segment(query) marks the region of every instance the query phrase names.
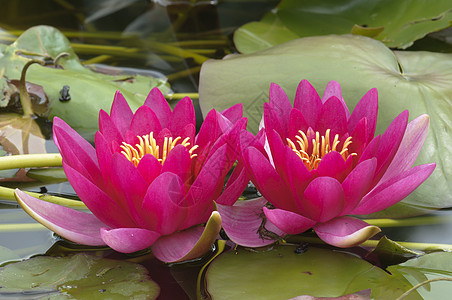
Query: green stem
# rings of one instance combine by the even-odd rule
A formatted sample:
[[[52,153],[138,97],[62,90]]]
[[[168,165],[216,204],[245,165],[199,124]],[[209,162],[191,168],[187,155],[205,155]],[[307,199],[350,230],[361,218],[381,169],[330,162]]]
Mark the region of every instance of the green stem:
[[[187,50],[172,46],[162,43],[157,42],[153,42],[149,45],[153,48],[161,51],[167,53],[184,58],[193,58],[193,60],[199,64],[201,64],[211,58],[209,58],[205,56],[197,54]]]
[[[20,224],[0,224],[0,232],[4,233],[5,232],[13,232],[30,231],[34,231],[47,230],[47,228],[39,223],[22,223]]]
[[[51,167],[62,166],[62,156],[58,153],[50,153],[46,154],[32,154],[16,155],[6,156],[0,157],[0,170],[20,168],[43,167]]]
[[[30,192],[24,191],[29,195],[44,201],[60,205],[77,209],[87,209],[84,203],[80,201],[76,200],[69,199],[61,197],[48,195],[39,194],[39,193]],[[7,202],[16,203],[15,193],[15,189],[0,186],[0,199]]]
[[[177,99],[181,99],[185,97],[188,97],[192,99],[197,99],[199,98],[199,94],[197,93],[172,93],[174,94],[169,94],[165,95],[165,98],[169,101],[171,101]]]
[[[170,74],[166,76],[168,80],[169,81],[173,81],[173,80],[181,78],[186,77],[195,73],[199,73],[201,68],[201,66],[198,66],[194,67],[184,70],[174,73]]]
[[[401,300],[420,287],[426,284],[437,281],[452,281],[452,278],[448,277],[439,277],[441,278],[436,278],[427,280],[420,283],[414,286],[408,290],[395,300]]]
[[[452,216],[428,216],[426,217],[418,217],[402,219],[365,219],[364,221],[371,225],[382,227],[397,227],[427,225],[440,224],[445,223],[452,222]]]
[[[411,249],[419,250],[424,252],[429,251],[452,251],[452,245],[448,244],[423,243],[409,242],[404,242],[394,241],[404,247]],[[288,236],[286,240],[291,243],[298,243],[305,242],[315,244],[327,244],[318,237],[310,237],[299,235],[295,235],[293,236]],[[378,240],[368,240],[364,242],[359,246],[366,247],[375,248],[379,242]]]
[[[204,46],[202,47],[210,46],[225,46],[229,44],[230,43],[226,40],[211,40],[206,39],[202,40],[193,40],[181,41],[166,43],[173,46],[182,47]]]
[[[40,60],[30,60],[30,61],[26,63],[22,70],[20,80],[19,86],[20,100],[23,111],[24,118],[25,117],[30,117],[34,115],[32,108],[32,105],[30,97],[26,88],[26,79],[25,81],[26,72],[31,65],[35,63],[38,63],[42,65],[44,64],[44,62]]]

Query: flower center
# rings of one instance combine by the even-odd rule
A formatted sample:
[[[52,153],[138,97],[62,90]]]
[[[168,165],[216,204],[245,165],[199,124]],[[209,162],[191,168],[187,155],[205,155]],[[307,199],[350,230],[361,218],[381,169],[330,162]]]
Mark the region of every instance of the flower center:
[[[189,149],[190,159],[198,155],[193,153],[199,146],[197,145],[190,147],[189,137],[186,137],[183,141],[180,136],[173,139],[173,137],[165,137],[164,140],[162,150],[160,147],[153,136],[153,131],[149,135],[137,136],[139,143],[133,146],[124,142],[120,146],[123,151],[120,152],[130,161],[136,166],[137,166],[144,155],[149,154],[153,155],[162,165],[167,157],[169,153],[176,145],[180,144]]]
[[[297,154],[304,163],[309,170],[316,169],[318,166],[322,158],[328,153],[332,151],[338,151],[346,161],[349,156],[358,155],[355,153],[349,153],[348,148],[347,148],[352,142],[352,137],[348,137],[344,142],[340,151],[337,149],[340,143],[338,134],[336,134],[331,145],[330,142],[330,129],[326,129],[325,136],[320,136],[319,132],[315,132],[315,140],[314,137],[311,141],[311,147],[310,147],[307,136],[303,131],[299,131],[300,135],[295,136],[296,140],[296,144],[287,137],[288,146]]]

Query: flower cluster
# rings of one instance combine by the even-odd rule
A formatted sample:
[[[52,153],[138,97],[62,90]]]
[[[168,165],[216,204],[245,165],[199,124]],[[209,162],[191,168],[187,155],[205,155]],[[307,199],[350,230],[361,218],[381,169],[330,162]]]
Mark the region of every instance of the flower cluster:
[[[307,81],[303,80],[298,87],[293,106],[280,86],[271,84],[269,101],[264,106],[263,126],[255,137],[246,130],[246,118],[242,118],[242,105],[236,105],[222,112],[209,111],[197,135],[194,109],[190,98],[183,98],[172,111],[157,87],[151,91],[143,106],[133,113],[120,92],[115,95],[110,115],[102,110],[99,115],[99,130],[95,135],[95,148],[59,118],[54,118],[54,139],[61,153],[65,172],[75,191],[92,213],[84,212],[38,200],[17,189],[16,196],[22,207],[37,220],[58,234],[74,242],[87,245],[107,245],[120,252],[128,253],[150,248],[157,258],[168,263],[200,257],[207,252],[217,237],[222,225],[231,240],[239,244],[253,247],[266,245],[287,234],[298,234],[312,228],[322,240],[334,246],[347,247],[358,245],[377,233],[380,229],[348,215],[370,214],[384,209],[402,200],[422,183],[434,171],[435,163],[412,167],[427,135],[429,120],[427,115],[420,116],[409,123],[407,110],[398,115],[382,135],[375,135],[378,106],[377,92],[374,88],[364,96],[351,114],[342,97],[339,83],[329,82],[322,99]],[[255,200],[237,201],[250,179],[264,197]],[[227,175],[237,161],[233,174]]]

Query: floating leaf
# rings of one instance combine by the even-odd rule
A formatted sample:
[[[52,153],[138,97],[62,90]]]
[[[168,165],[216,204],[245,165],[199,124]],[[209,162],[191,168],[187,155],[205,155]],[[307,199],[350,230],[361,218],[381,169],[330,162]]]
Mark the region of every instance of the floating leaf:
[[[387,266],[401,263],[406,261],[412,258],[422,255],[423,254],[411,250],[391,240],[385,236],[381,238],[376,247],[368,256],[377,256],[378,260],[383,267],[387,267]]]
[[[128,262],[96,257],[81,253],[68,257],[55,257],[39,256],[24,261],[6,265],[0,269],[0,296],[14,296],[19,297],[24,294],[31,293],[40,297],[46,297],[46,299],[63,298],[90,299],[96,298],[109,299],[156,299],[159,293],[159,287],[149,277],[145,268],[140,265]]]
[[[425,255],[415,259],[412,259],[402,264],[388,267],[388,271],[395,277],[404,278],[414,285],[422,283],[426,283],[425,284],[416,289],[410,296],[417,293],[423,298],[420,299],[444,299],[445,295],[450,295],[452,292],[452,253],[442,252]],[[429,283],[430,280],[438,280]],[[408,297],[405,299],[412,299]]]
[[[437,162],[436,169],[430,178],[400,204],[380,213],[380,216],[391,217],[417,214],[431,207],[437,208],[452,206],[452,188],[448,183],[452,175],[452,137],[450,133],[452,129],[452,55],[426,52],[393,52],[380,42],[366,37],[351,35],[339,36],[332,35],[320,37],[312,37],[295,40],[254,54],[230,56],[223,60],[210,60],[202,66],[199,91],[200,95],[200,105],[204,114],[212,108],[222,110],[241,101],[244,105],[244,114],[248,119],[249,130],[256,132],[262,116],[263,103],[268,101],[268,93],[271,82],[279,84],[288,94],[289,99],[294,99],[296,88],[301,79],[308,79],[318,91],[323,91],[330,80],[337,80],[341,85],[343,96],[349,107],[353,109],[364,94],[372,88],[377,87],[379,96],[379,108],[377,134],[382,133],[393,119],[405,109],[409,110],[411,119],[425,113],[430,114],[430,128],[428,137],[415,164]]]
[[[280,246],[269,250],[259,251],[248,251],[243,248],[223,254],[214,260],[209,267],[206,276],[208,293],[215,299],[286,299],[304,295],[308,295],[316,297],[337,297],[372,288],[372,295],[387,296],[375,299],[394,299],[397,295],[402,293],[400,288],[407,289],[411,287],[408,282],[394,281],[392,286],[374,290],[379,284],[391,285],[391,276],[381,269],[351,254],[312,247],[302,254],[295,254],[296,246]]]
[[[92,138],[94,132],[98,127],[98,113],[100,109],[109,110],[116,90],[120,90],[134,110],[143,103],[149,91],[154,87],[159,87],[164,94],[169,92],[169,88],[165,80],[148,76],[136,75],[118,75],[114,76],[94,72],[82,65],[65,36],[55,28],[47,26],[37,26],[27,30],[12,44],[4,48],[0,57],[0,70],[4,70],[3,77],[9,80],[19,79],[21,70],[26,63],[32,59],[39,59],[50,62],[53,66],[32,65],[27,72],[27,81],[42,86],[50,102],[50,117],[59,116],[79,132]]]
[[[252,22],[244,25],[237,30],[234,35],[234,42],[239,51],[243,53],[249,53],[268,48],[295,37],[303,37],[320,35],[353,33],[372,37],[383,42],[389,47],[405,49],[427,34],[451,26],[452,12],[449,0],[437,0],[433,1],[417,0],[399,1],[383,0],[373,1],[371,5],[367,0],[350,1],[346,0],[311,1],[283,0],[275,9],[270,11],[260,22]]]

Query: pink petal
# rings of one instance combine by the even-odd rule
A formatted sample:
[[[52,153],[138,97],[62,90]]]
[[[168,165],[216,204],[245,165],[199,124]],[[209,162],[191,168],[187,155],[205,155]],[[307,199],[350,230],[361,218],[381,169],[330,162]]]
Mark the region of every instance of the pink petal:
[[[344,216],[346,217],[340,217],[333,219],[326,223],[319,223],[314,226],[314,230],[321,239],[327,243],[334,246],[343,248],[352,247],[359,245],[381,231],[378,227],[372,226],[361,220],[354,218]]]
[[[288,135],[289,125],[289,121],[290,113],[292,109],[292,105],[283,89],[277,84],[271,82],[269,93],[269,101],[283,129],[286,136]]]
[[[105,245],[100,236],[100,228],[105,227],[103,223],[92,214],[79,211],[55,204],[34,198],[16,188],[15,195],[17,201],[25,211],[37,221],[59,235],[73,242],[85,245],[96,246],[100,246]]]
[[[180,100],[173,110],[171,118],[169,122],[168,128],[170,129],[174,136],[181,136],[181,128],[182,128],[189,124],[196,126],[195,112],[191,98],[186,97]]]
[[[350,213],[359,203],[364,196],[369,191],[376,168],[377,162],[375,158],[370,159],[360,163],[352,170],[342,183],[345,195],[345,204],[343,212],[342,210],[342,215],[350,214]]]
[[[412,167],[422,147],[427,136],[429,125],[429,116],[424,114],[415,119],[408,124],[404,135],[396,154],[395,155],[392,162],[379,182],[383,182],[407,170]]]
[[[233,175],[237,171],[239,174],[236,178],[230,177],[225,188],[219,197],[216,201],[218,204],[229,205],[233,205],[237,200],[246,188],[249,181],[249,177],[248,177],[245,169],[238,170],[236,166]]]
[[[239,201],[233,206],[217,204],[217,209],[221,216],[223,227],[230,240],[239,245],[250,247],[262,247],[276,242],[276,240],[268,236],[261,236],[261,230],[263,234],[264,229],[273,233],[277,236],[282,236],[286,234],[270,222],[264,218],[263,207],[267,202],[263,197],[251,200]]]
[[[296,135],[300,135],[299,131],[302,130],[300,131],[306,132],[309,127],[309,126],[302,113],[302,112],[295,108],[291,110],[289,120],[289,133],[288,138],[294,141]]]
[[[326,154],[322,159],[317,169],[318,176],[324,176],[331,177],[336,179],[340,182],[342,182],[346,176],[346,171],[347,167],[344,159],[340,153],[335,151]]]
[[[114,194],[111,194],[119,205],[127,209],[128,213],[139,227],[146,227],[146,223],[142,214],[141,209],[142,203],[148,187],[148,184],[137,169],[123,154],[115,153],[112,158],[111,171],[111,180],[115,190]]]
[[[292,166],[286,164],[286,148],[288,148],[283,142],[279,134],[274,130],[270,131],[267,131],[267,135],[268,141],[272,156],[275,168],[277,172],[281,177],[284,182],[289,182],[288,174]]]
[[[227,157],[227,150],[228,145],[224,144],[211,155],[205,163],[190,189],[187,196],[187,204],[191,205],[198,202],[204,203],[216,199],[220,194],[223,188],[225,177],[230,168],[226,167],[231,164]]]
[[[353,210],[350,214],[370,214],[387,208],[397,203],[402,200],[415,190],[419,185],[425,181],[435,168],[436,164],[427,164],[414,167],[396,176],[395,176],[376,187],[363,198],[358,207]]]
[[[149,230],[141,228],[118,228],[114,229],[102,228],[100,234],[103,240],[108,246],[117,251],[123,253],[131,253],[139,251],[145,249],[149,247],[160,237],[159,233]]]
[[[348,146],[349,152],[350,153],[355,153],[357,154],[357,158],[360,158],[364,150],[368,143],[367,138],[367,127],[368,127],[366,118],[362,118],[358,123],[353,130],[353,131],[350,136],[352,137],[352,144]]]
[[[201,152],[209,143],[213,144],[213,143],[219,136],[219,131],[217,117],[217,113],[213,108],[205,118],[197,135],[196,138],[195,144],[199,146]]]
[[[84,139],[64,122],[60,119],[54,117],[54,124],[53,128],[63,160],[67,164],[76,170],[84,176],[97,184],[103,184],[103,181],[98,164],[95,149]]]
[[[129,129],[131,120],[133,116],[133,113],[129,106],[127,102],[118,89],[115,94],[111,109],[110,115],[113,122],[121,134],[123,136],[128,129]]]
[[[161,173],[162,166],[160,162],[152,155],[150,154],[146,154],[140,161],[137,167],[137,169],[140,173],[143,178],[148,184],[152,183],[155,178]]]
[[[310,126],[313,126],[318,118],[318,115],[322,106],[322,102],[318,94],[312,85],[308,81],[304,79],[300,83],[297,88],[294,103],[294,108],[296,108],[303,113],[304,117]]]
[[[178,176],[172,173],[167,172],[160,175],[150,184],[142,204],[142,214],[146,219],[149,224],[149,228],[163,235],[167,235],[179,230],[186,217],[187,209],[182,206],[184,206],[185,190],[184,184]]]
[[[176,174],[183,181],[186,186],[188,190],[192,182],[191,165],[192,162],[190,156],[189,150],[185,146],[181,145],[178,145],[170,151],[161,169],[161,173],[170,172]]]
[[[316,130],[322,135],[324,135],[327,129],[331,130],[330,136],[334,138],[335,134],[344,135],[347,131],[347,120],[345,112],[343,109],[343,104],[339,99],[335,97],[331,97],[323,104],[319,112],[318,118],[315,126]]]
[[[300,208],[303,213],[303,215],[313,220],[320,222],[326,222],[340,215],[344,206],[345,197],[343,189],[340,182],[333,178],[327,177],[317,177],[308,185],[304,193],[303,201],[300,204]]]
[[[368,136],[366,137],[368,142],[374,137],[377,119],[378,107],[378,94],[377,89],[373,88],[366,93],[358,103],[354,109],[348,121],[348,131],[352,132],[360,120],[365,117],[367,118],[367,126],[368,124],[367,132]]]
[[[215,142],[211,148],[206,160],[209,160],[211,156],[215,155],[217,149],[225,145],[227,146],[227,151],[225,168],[226,168],[225,172],[229,171],[233,164],[237,159],[240,153],[240,139],[241,131],[243,131],[242,126],[243,122],[241,120],[236,123],[229,130],[227,133],[221,135]]]
[[[196,132],[196,128],[195,125],[191,124],[187,124],[186,126],[182,128],[179,132],[182,139],[182,140],[188,137],[191,139],[189,141],[191,146],[195,145],[194,144]]]
[[[317,222],[301,215],[296,213],[280,209],[269,209],[266,207],[264,207],[263,210],[268,220],[272,223],[278,228],[284,232],[288,234],[298,234],[304,232],[316,224]]]
[[[128,128],[124,129],[124,133],[121,133],[114,122],[111,118],[104,110],[100,110],[99,115],[99,130],[110,144],[111,144],[112,141],[116,141],[119,145],[120,144],[122,143],[124,139],[124,135]],[[130,124],[130,119],[129,122]]]
[[[261,129],[255,136],[251,133],[249,131],[243,130],[240,133],[240,146],[242,150],[242,151],[247,148],[249,147],[253,147],[257,149],[264,154],[266,152],[264,148],[265,138],[265,129]]]
[[[74,190],[83,202],[96,217],[108,226],[113,228],[118,227],[136,227],[135,222],[129,217],[128,212],[124,209],[102,190],[97,186],[74,169],[63,163],[64,168],[66,175]]]
[[[221,228],[221,219],[218,212],[213,212],[205,227],[197,226],[190,228],[186,230],[177,232],[171,235],[162,237],[151,247],[153,253],[157,259],[166,262],[174,262],[190,260],[201,257],[211,250],[213,244],[217,238]]]
[[[95,157],[95,151],[91,144],[80,136],[75,130],[71,128],[68,124],[58,117],[54,117],[53,124],[54,140],[61,152],[61,149],[58,141],[59,137],[59,133],[63,132],[68,135],[68,140],[77,144],[86,152],[88,157]]]
[[[381,138],[381,135],[377,135],[379,136],[376,136],[372,139],[364,150],[360,158],[359,157],[359,162],[370,159],[374,157],[376,157],[380,142]]]
[[[329,99],[332,97],[335,97],[341,101],[346,117],[347,121],[349,119],[350,115],[349,109],[342,96],[340,84],[332,79],[327,85],[324,92],[322,99],[322,103],[324,103]]]
[[[135,113],[131,123],[130,129],[131,133],[135,136],[141,136],[151,134],[149,133],[154,132],[154,137],[160,132],[162,128],[159,120],[153,110],[147,106],[141,106]]]
[[[265,125],[265,131],[267,132],[271,132],[274,130],[280,135],[285,137],[288,133],[287,131],[283,129],[282,122],[286,122],[284,121],[279,119],[278,117],[277,111],[272,105],[268,103],[264,103],[264,112],[263,116]]]
[[[304,192],[307,186],[315,175],[311,174],[303,162],[294,151],[286,147],[286,151],[285,156],[287,166],[288,174],[288,180],[289,184],[293,191],[295,200],[299,202],[303,197]],[[299,209],[290,210],[294,212],[299,212]]]
[[[102,174],[105,184],[109,183],[110,179],[111,169],[111,161],[112,155],[111,146],[100,131],[97,131],[95,135],[95,141],[97,158],[100,170]]]
[[[376,156],[378,164],[376,174],[374,181],[375,185],[385,173],[389,165],[393,160],[393,158],[397,151],[404,135],[407,124],[408,118],[408,111],[406,110],[400,114],[393,120],[387,129],[382,135],[380,141],[378,150]]]
[[[263,196],[270,202],[278,208],[295,211],[299,211],[295,203],[290,187],[282,179],[264,155],[260,151],[253,147],[250,147],[244,151],[243,157],[248,170],[250,173],[252,181]]]
[[[243,112],[243,105],[242,103],[238,103],[222,111],[221,114],[222,115],[227,118],[230,122],[235,123],[240,119],[242,118]]]
[[[160,90],[155,86],[150,92],[145,100],[144,104],[152,109],[155,114],[160,122],[162,128],[168,127],[168,124],[171,117],[171,110],[169,105],[167,101],[164,97]]]

